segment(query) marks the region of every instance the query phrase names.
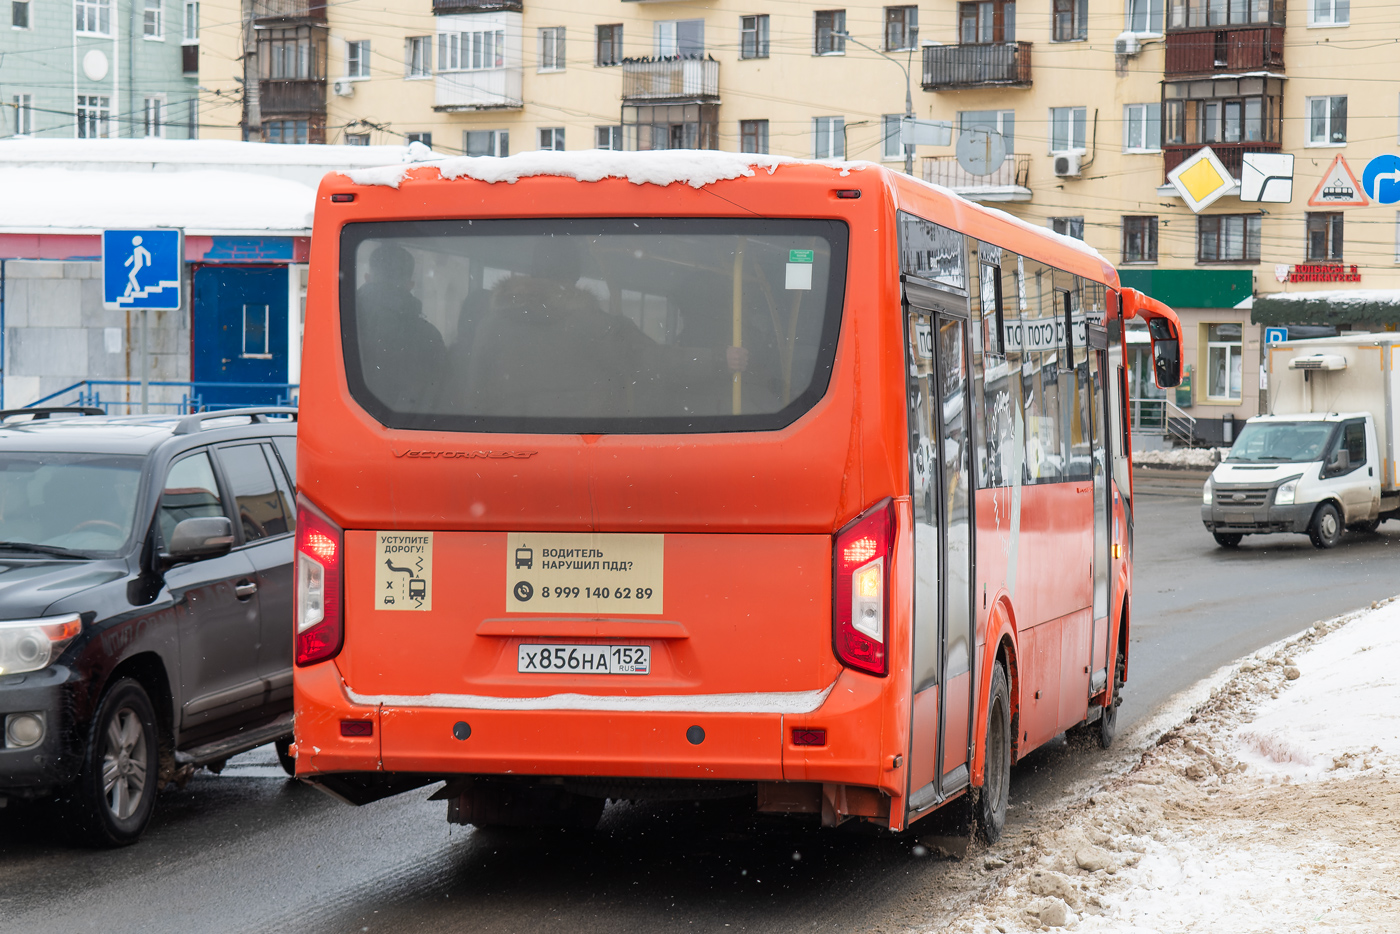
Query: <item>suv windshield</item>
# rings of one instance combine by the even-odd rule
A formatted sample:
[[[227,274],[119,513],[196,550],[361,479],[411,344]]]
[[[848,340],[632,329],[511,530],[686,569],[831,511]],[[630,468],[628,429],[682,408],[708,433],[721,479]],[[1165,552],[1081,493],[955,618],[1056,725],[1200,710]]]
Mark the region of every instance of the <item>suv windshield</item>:
[[[13,452],[0,454],[0,551],[22,545],[35,545],[60,551],[113,553],[122,549],[130,536],[144,458],[139,456],[80,453]]]
[[[1330,423],[1310,421],[1306,422],[1258,422],[1247,424],[1236,439],[1227,460],[1232,461],[1278,463],[1307,463],[1321,460],[1336,426]]]
[[[346,371],[352,394],[369,413],[388,427],[477,431],[580,433],[757,430],[784,427],[810,408],[826,389],[834,354],[845,276],[846,224],[828,220],[589,218],[579,219],[455,221],[347,225],[342,235],[341,307]]]

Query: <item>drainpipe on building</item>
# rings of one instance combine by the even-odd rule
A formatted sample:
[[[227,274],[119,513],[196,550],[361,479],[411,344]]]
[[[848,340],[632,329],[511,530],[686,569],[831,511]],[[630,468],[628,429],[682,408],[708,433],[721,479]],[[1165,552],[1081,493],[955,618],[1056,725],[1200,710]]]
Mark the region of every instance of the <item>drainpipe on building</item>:
[[[127,136],[136,137],[135,128],[136,112],[134,108],[135,83],[134,79],[134,51],[136,34],[136,21],[138,0],[131,0],[129,7],[127,56],[128,84],[128,97],[126,109],[129,122]],[[144,136],[144,112],[143,114],[143,134]]]
[[[121,114],[120,84],[119,80],[121,51],[121,32],[119,22],[119,7],[114,14],[117,22],[113,24],[112,33],[113,48],[112,63],[113,88],[108,111],[108,135],[113,135],[120,137]],[[115,115],[116,131],[114,135],[111,125]],[[94,132],[100,132],[100,127],[94,127]]]

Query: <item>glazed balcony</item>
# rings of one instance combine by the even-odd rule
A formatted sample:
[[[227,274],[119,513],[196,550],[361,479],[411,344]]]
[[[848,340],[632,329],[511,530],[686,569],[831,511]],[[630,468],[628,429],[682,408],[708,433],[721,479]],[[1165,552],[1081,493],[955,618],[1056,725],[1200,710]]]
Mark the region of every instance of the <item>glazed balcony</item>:
[[[495,68],[457,71],[440,71],[434,76],[435,92],[434,110],[440,112],[462,112],[521,109],[523,105],[522,86],[522,69],[519,65]]]
[[[490,12],[522,12],[522,0],[432,0],[432,12],[437,15]]]
[[[924,46],[923,52],[922,88],[931,91],[986,87],[1030,87],[1032,83],[1031,64],[1031,42],[1013,42]]]
[[[1167,33],[1166,41],[1165,77],[1170,78],[1228,73],[1236,74],[1263,71],[1282,72],[1284,67],[1284,27],[1257,27],[1252,28],[1198,30]]]

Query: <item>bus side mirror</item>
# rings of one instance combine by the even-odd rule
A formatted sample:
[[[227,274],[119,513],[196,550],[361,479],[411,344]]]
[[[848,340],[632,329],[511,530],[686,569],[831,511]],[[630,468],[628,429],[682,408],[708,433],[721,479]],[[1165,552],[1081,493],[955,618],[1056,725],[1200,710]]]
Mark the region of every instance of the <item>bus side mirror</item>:
[[[1181,366],[1180,337],[1170,320],[1158,317],[1149,320],[1149,333],[1151,337],[1155,380],[1158,386],[1165,389],[1178,386],[1182,378]]]

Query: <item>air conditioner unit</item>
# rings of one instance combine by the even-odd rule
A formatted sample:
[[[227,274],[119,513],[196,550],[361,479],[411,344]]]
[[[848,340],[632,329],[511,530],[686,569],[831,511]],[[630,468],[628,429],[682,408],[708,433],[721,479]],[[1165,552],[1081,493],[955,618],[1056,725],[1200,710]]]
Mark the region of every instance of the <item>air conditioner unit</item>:
[[[1289,363],[1289,368],[1296,370],[1311,370],[1334,371],[1347,369],[1347,359],[1341,355],[1318,352],[1310,355],[1292,358]]]
[[[1061,152],[1052,154],[1054,175],[1058,177],[1079,177],[1081,173],[1081,166],[1082,152]]]
[[[1115,54],[1121,56],[1136,56],[1141,50],[1141,45],[1137,35],[1132,32],[1123,32],[1115,40]]]
[[[333,91],[335,95],[342,97],[349,97],[354,95],[355,84],[350,78],[340,78],[333,81]]]

